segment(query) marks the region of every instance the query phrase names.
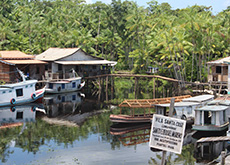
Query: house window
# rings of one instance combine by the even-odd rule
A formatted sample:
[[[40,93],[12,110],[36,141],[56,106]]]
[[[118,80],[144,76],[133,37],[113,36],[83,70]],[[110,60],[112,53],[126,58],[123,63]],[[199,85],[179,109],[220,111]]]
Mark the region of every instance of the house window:
[[[96,65],[93,65],[93,69],[96,69]]]
[[[216,73],[221,73],[221,66],[216,66]]]
[[[75,71],[78,71],[79,68],[77,64],[75,67]]]
[[[65,84],[60,85],[62,86],[62,89],[65,89]]]
[[[76,88],[76,82],[73,82],[72,84],[72,88]]]
[[[36,72],[36,74],[39,74],[40,73],[40,69],[37,65]]]
[[[62,65],[60,64],[58,64],[58,71],[61,71],[62,69]]]
[[[23,89],[21,87],[20,89],[16,89],[16,96],[18,97],[23,96]]]
[[[48,68],[48,64],[45,65],[45,69],[47,72]]]

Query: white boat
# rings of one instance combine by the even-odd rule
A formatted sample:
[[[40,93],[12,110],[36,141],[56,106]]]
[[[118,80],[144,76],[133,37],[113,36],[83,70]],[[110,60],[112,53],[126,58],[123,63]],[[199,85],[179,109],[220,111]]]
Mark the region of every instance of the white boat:
[[[228,100],[215,100],[211,102],[206,106],[202,107],[195,110],[195,121],[193,126],[192,127],[193,130],[202,131],[223,131],[227,129],[229,124],[228,117],[228,116],[230,109],[230,101]]]
[[[0,85],[0,106],[10,106],[24,104],[34,102],[39,100],[43,98],[45,90],[45,88],[37,90],[36,91],[35,86],[37,82],[37,80],[26,80],[24,75],[19,69],[18,71],[19,73],[22,78],[22,81],[17,83]]]
[[[174,117],[186,120],[187,122],[187,124],[192,124],[194,120],[195,116],[195,109],[205,106],[206,104],[214,99],[214,96],[212,95],[198,95],[200,96],[196,96],[184,99],[180,102],[178,102],[174,103],[174,109],[173,113]],[[166,115],[167,108],[168,110],[170,106],[170,103],[166,103],[168,104],[157,104],[155,105],[156,109],[156,113],[159,114]]]
[[[48,93],[52,93],[50,94],[54,93],[52,94],[61,93],[72,92],[81,90],[85,84],[85,82],[81,82],[81,77],[76,76],[76,73],[73,69],[73,76],[72,78],[56,80],[54,81],[49,81],[46,83],[45,92]]]

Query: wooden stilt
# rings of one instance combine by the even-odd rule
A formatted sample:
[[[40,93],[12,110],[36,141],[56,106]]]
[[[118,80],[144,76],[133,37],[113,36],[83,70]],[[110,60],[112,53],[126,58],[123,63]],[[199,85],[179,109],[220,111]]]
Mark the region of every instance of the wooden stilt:
[[[106,76],[106,102],[108,102],[108,76]]]
[[[156,92],[155,89],[156,91],[155,86],[155,78],[153,78],[153,99],[156,98],[155,93]]]

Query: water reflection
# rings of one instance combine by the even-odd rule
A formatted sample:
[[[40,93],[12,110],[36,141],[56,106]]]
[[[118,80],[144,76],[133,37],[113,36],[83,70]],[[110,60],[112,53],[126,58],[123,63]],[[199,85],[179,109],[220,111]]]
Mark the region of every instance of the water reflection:
[[[21,105],[5,107],[0,107],[0,128],[7,128],[11,127],[18,126],[22,125],[22,123],[31,122],[35,122],[36,116],[36,112],[40,112],[45,113],[45,112],[44,108],[42,104],[27,104],[25,105]]]
[[[103,107],[98,107],[98,103],[92,103],[88,102],[91,100],[85,100],[85,96],[83,93],[79,92],[72,92],[68,93],[65,93],[53,95],[48,95],[44,97],[44,103],[45,109],[47,113],[47,117],[43,117],[43,120],[49,123],[53,124],[71,126],[79,126],[83,124],[89,117],[104,112],[102,111],[95,111],[97,110],[102,108]],[[84,99],[84,104],[83,102]]]
[[[200,143],[195,147],[194,154],[194,158],[195,158],[197,163],[207,163],[216,159],[217,158],[218,158],[222,151],[224,151],[227,147],[227,143],[225,142],[214,142],[210,143]]]
[[[71,113],[77,113],[81,112],[81,107],[82,99],[84,98],[84,94],[83,94],[79,92],[71,92],[69,93],[58,94],[52,95],[48,95],[44,97],[44,104],[48,117],[55,117]]]
[[[41,164],[45,162],[49,162],[49,164],[134,164],[159,164],[161,161],[162,152],[158,150],[151,151],[148,144],[150,136],[150,124],[112,124],[109,119],[110,109],[105,105],[100,104],[97,100],[88,100],[81,92],[76,92],[59,95],[52,95],[44,97],[44,105],[38,105],[34,110],[33,106],[18,106],[13,109],[8,106],[8,110],[0,109],[1,126],[10,121],[13,123],[28,122],[23,132],[23,126],[15,127],[8,129],[0,129],[0,161],[9,164]],[[220,144],[219,143],[213,144],[212,149],[206,144],[195,146],[195,142],[200,138],[206,134],[202,134],[197,138],[193,138],[194,132],[187,128],[181,155],[167,152],[167,159],[170,164],[204,164],[216,158],[220,154],[220,150],[229,149],[228,142]],[[81,127],[67,127],[54,124],[50,124],[43,120],[44,116],[50,119],[57,119],[61,121],[70,121]],[[20,159],[26,156],[26,160]],[[8,117],[4,113],[9,113]]]
[[[150,123],[138,124],[122,124],[118,123],[120,124],[115,124],[110,127],[110,134],[115,135],[119,135],[119,140],[122,144],[124,146],[136,145],[138,144],[145,143],[149,142],[150,134],[150,130],[151,126]]]

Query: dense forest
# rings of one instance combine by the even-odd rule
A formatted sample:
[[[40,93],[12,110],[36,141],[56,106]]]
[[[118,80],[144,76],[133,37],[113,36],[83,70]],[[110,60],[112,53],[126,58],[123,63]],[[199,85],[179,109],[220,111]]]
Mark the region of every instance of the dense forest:
[[[172,10],[168,3],[162,3],[160,4],[156,1],[150,1],[146,7],[139,6],[134,2],[130,1],[112,0],[111,4],[106,4],[99,1],[93,4],[87,4],[82,0],[0,0],[0,50],[18,50],[30,54],[38,54],[44,51],[50,47],[59,47],[64,48],[79,47],[88,53],[94,56],[102,57],[108,60],[114,60],[118,62],[116,66],[116,70],[129,70],[135,73],[145,73],[148,66],[157,67],[160,69],[159,74],[187,81],[206,81],[207,73],[207,62],[222,57],[228,56],[230,52],[229,40],[230,28],[230,7],[215,15],[212,12],[212,7],[200,6],[193,6],[182,9]]]

